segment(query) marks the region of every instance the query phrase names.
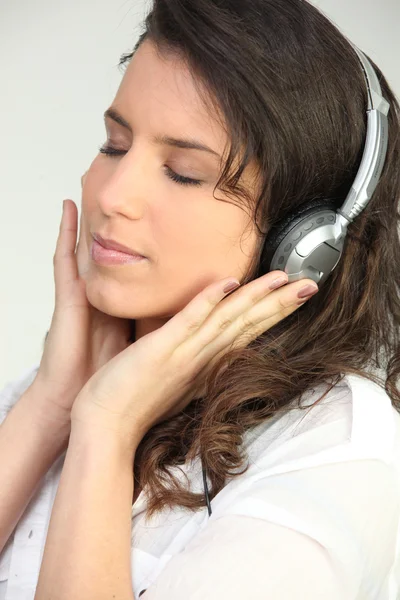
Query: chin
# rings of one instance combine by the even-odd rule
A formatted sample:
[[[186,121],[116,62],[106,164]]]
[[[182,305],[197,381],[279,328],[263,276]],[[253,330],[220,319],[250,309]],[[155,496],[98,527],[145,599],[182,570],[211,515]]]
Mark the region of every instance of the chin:
[[[121,288],[117,289],[105,285],[104,283],[100,286],[96,283],[88,280],[86,287],[86,295],[90,304],[98,310],[111,316],[131,320],[150,319],[170,319],[173,315],[167,306],[160,306],[159,302],[152,305],[147,296],[142,294],[139,298],[134,292],[130,295],[126,288],[121,290]]]
[[[115,297],[115,294],[111,295],[97,290],[95,286],[92,286],[87,282],[86,291],[86,295],[90,304],[98,310],[104,313],[114,317],[130,319],[136,319],[135,309],[132,305],[128,305],[125,299]]]

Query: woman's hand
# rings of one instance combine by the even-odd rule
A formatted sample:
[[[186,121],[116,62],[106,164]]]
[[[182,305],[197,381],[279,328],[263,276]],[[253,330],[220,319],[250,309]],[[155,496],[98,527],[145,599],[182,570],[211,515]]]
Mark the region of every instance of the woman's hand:
[[[70,414],[73,403],[81,390],[94,373],[129,345],[130,327],[129,320],[109,316],[99,311],[89,303],[86,294],[86,283],[80,276],[78,267],[80,262],[82,268],[89,259],[85,237],[85,226],[82,218],[79,243],[77,249],[78,212],[75,203],[66,199],[55,252],[53,259],[55,284],[55,307],[49,332],[47,336],[38,373],[32,385],[39,391],[36,397],[41,398],[41,403],[38,407],[39,418],[70,424]],[[83,188],[86,172],[80,180]]]
[[[131,449],[136,447],[144,435],[151,427],[183,410],[193,399],[201,394],[207,374],[217,360],[232,348],[244,348],[253,340],[297,309],[300,301],[296,294],[307,284],[315,284],[310,279],[297,281],[272,291],[269,286],[279,276],[288,277],[281,271],[273,271],[245,285],[227,297],[223,290],[228,280],[217,281],[205,288],[181,311],[160,328],[142,337],[113,358],[93,375],[76,399],[71,414],[72,427],[76,426],[88,430],[113,431]]]

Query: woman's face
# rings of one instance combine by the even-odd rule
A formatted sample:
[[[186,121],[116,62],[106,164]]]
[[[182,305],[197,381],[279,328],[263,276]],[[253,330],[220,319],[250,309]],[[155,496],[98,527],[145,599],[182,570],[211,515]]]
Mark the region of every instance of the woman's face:
[[[180,310],[205,287],[215,281],[232,276],[242,281],[249,267],[260,240],[249,210],[231,203],[230,199],[217,189],[216,196],[228,202],[213,198],[213,190],[223,165],[222,160],[228,141],[226,132],[203,106],[190,75],[183,62],[175,58],[159,58],[152,43],[146,39],[130,62],[112,105],[129,125],[130,129],[106,116],[105,123],[107,136],[103,144],[124,151],[123,155],[110,157],[99,152],[87,172],[83,188],[78,259],[79,272],[86,282],[86,291],[89,302],[102,312],[118,317],[136,319],[136,337],[159,327]],[[92,261],[90,253],[94,233],[99,233],[135,250],[146,257],[144,261],[124,265],[102,266]],[[196,140],[214,152],[183,148],[155,142],[154,136]],[[173,172],[185,177],[202,181],[200,185],[183,185],[172,180]],[[255,171],[249,165],[240,182],[252,190]]]

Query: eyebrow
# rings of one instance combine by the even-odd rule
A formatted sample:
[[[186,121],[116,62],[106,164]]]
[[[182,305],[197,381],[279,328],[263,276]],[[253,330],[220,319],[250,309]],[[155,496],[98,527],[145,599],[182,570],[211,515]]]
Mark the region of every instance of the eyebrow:
[[[188,138],[184,139],[180,139],[164,135],[161,136],[157,135],[152,138],[152,141],[157,144],[171,146],[186,149],[191,149],[204,151],[212,154],[220,158],[221,158],[219,154],[207,146],[196,140]],[[111,107],[104,112],[104,119],[109,118],[127,129],[132,133],[132,129],[130,125],[120,113],[115,108]]]

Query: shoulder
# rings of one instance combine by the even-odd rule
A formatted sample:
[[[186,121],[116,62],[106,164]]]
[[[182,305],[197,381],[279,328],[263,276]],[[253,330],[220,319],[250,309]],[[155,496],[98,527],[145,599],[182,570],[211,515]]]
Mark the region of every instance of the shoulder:
[[[212,512],[207,528],[215,521],[214,534],[226,525],[232,526],[232,519],[242,527],[249,530],[249,540],[254,534],[251,528],[258,529],[258,535],[276,536],[283,543],[286,537],[310,542],[325,550],[334,564],[343,569],[342,580],[373,581],[379,586],[393,568],[400,569],[400,416],[391,403],[390,397],[376,383],[351,375],[344,378],[339,387],[332,389],[322,402],[307,411],[296,409],[259,430],[257,435],[248,440],[249,469],[242,475],[230,481],[211,502]]]
[[[232,480],[213,500],[210,521],[238,517],[250,517],[258,522],[287,528],[311,540],[327,551],[332,559],[360,577],[368,563],[383,579],[392,567],[394,561],[400,569],[400,417],[386,392],[376,384],[359,376],[347,375],[338,387],[330,391],[321,403],[306,411],[297,409],[272,423],[271,430],[266,427],[248,443],[249,467],[244,475]]]
[[[393,597],[400,588],[400,535],[399,416],[385,391],[370,381],[357,376],[347,376],[317,404],[312,405],[325,391],[322,386],[304,395],[305,410],[295,408],[250,431],[245,440],[249,466],[246,472],[231,480],[211,501],[212,514],[204,516],[196,535],[186,544],[184,550],[159,567],[162,571],[155,584],[146,591],[150,599],[201,597],[213,598],[229,597],[234,600],[247,596],[279,598],[342,599]]]
[[[38,362],[22,371],[20,375],[14,379],[9,381],[0,391],[0,425],[11,409],[30,385],[31,385],[35,378],[41,362]]]
[[[380,460],[385,463],[398,466],[400,447],[400,414],[392,404],[389,396],[385,390],[377,384],[361,376],[345,375],[341,382],[331,389],[322,400],[318,401],[326,390],[326,386],[322,384],[305,393],[301,401],[301,408],[294,407],[289,412],[264,423],[248,434],[245,442],[249,457],[250,466],[255,463],[258,470],[267,470],[272,473],[284,472],[288,463],[290,468],[322,465],[340,461],[365,459]]]

